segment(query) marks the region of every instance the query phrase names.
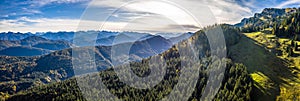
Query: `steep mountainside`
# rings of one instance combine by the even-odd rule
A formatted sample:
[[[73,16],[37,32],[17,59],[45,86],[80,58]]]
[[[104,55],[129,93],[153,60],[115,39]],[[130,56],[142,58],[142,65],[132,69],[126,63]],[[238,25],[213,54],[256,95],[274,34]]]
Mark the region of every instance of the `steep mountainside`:
[[[19,42],[15,41],[14,41],[0,40],[0,50],[7,49],[5,48],[11,47],[20,46]]]
[[[25,46],[31,46],[41,42],[49,42],[51,41],[44,38],[37,36],[31,36],[29,37],[28,37],[19,41],[20,45]]]
[[[162,81],[156,86],[152,89],[135,89],[128,86],[120,81],[117,76],[112,69],[108,69],[100,72],[100,76],[103,77],[103,82],[109,89],[113,94],[124,100],[136,100],[138,99],[159,100],[169,94],[178,81],[178,78],[181,74],[181,69],[180,64],[189,61],[184,58],[180,59],[181,56],[179,55],[177,47],[181,46],[186,47],[186,42],[190,41],[192,43],[203,43],[198,45],[196,49],[201,49],[200,53],[207,54],[204,56],[209,56],[209,46],[205,36],[204,31],[198,31],[194,36],[189,39],[182,42],[174,46],[170,49],[158,55],[150,57],[149,59],[145,59],[139,62],[131,62],[132,70],[138,75],[142,76],[146,75],[150,72],[147,66],[150,58],[165,59],[167,64],[167,72]],[[83,76],[81,80],[86,80],[82,82],[86,82],[93,85],[86,85],[89,86],[93,86],[95,90],[92,90],[90,94],[83,96],[78,87],[76,81],[72,79],[57,83],[45,86],[35,87],[31,89],[17,94],[7,99],[16,101],[21,100],[92,100],[89,98],[97,98],[97,95],[101,93],[101,91],[97,92],[99,85],[97,85],[99,81],[95,80],[89,80],[89,78],[93,78],[95,76],[91,75],[89,76]],[[225,76],[220,89],[216,96],[211,97],[215,100],[250,100],[250,97],[252,85],[252,81],[246,71],[246,67],[241,64],[236,64],[227,59],[223,59],[219,61],[226,61],[227,66],[225,70]],[[206,67],[206,65],[203,65],[201,60],[201,62],[193,64],[189,64],[189,66],[195,66],[203,70],[199,73],[200,77],[195,88],[195,90],[189,100],[200,100],[202,92],[206,84],[208,75],[207,68],[219,68],[217,67]],[[225,33],[225,38],[235,39],[237,40],[230,40],[226,39],[226,42],[232,44],[226,44],[229,46],[234,45],[239,42],[240,36],[238,32],[230,27],[225,25],[221,25]],[[163,65],[163,62],[155,62],[154,66],[159,66]],[[182,94],[177,94],[176,98],[177,97],[181,98],[186,95]],[[147,41],[152,44],[157,44],[155,40],[153,41]],[[215,61],[211,61],[213,65],[219,63]],[[205,29],[208,30],[215,28],[215,26]],[[218,71],[216,69],[215,73],[219,75]],[[227,32],[236,31],[233,33],[227,33]],[[204,97],[210,97],[212,96],[208,95]],[[236,38],[229,38],[231,37],[238,37]],[[157,39],[161,39],[158,36]],[[84,98],[88,96],[88,99]]]
[[[65,41],[58,41],[56,42],[45,42],[36,44],[31,47],[33,47],[45,49],[50,50],[60,50],[70,48],[73,46],[71,44]]]
[[[241,62],[246,65],[251,76],[254,81],[254,91],[253,98],[257,98],[254,100],[276,100],[281,101],[296,100],[300,100],[300,79],[299,50],[300,22],[300,10],[295,8],[288,8],[284,9],[268,9],[263,13],[258,15],[256,14],[253,18],[261,16],[266,16],[275,17],[269,15],[271,14],[277,16],[269,23],[262,25],[248,26],[240,27],[241,31],[245,32],[241,42],[231,48],[231,58],[235,61]],[[278,16],[282,14],[282,16]]]
[[[50,40],[37,36],[31,36],[24,39],[16,41],[10,41],[4,40],[0,41],[0,55],[11,56],[33,56],[44,55],[56,50],[60,50],[70,48],[72,47],[72,44],[66,41],[64,41],[56,40],[58,41]]]
[[[30,36],[34,36],[33,35],[32,33],[21,33],[17,32],[19,33],[8,32],[6,33],[2,32],[1,34],[0,32],[0,40],[4,40],[11,41],[21,40],[26,38]]]
[[[74,76],[72,61],[72,49],[64,49],[66,50],[57,51],[43,56],[35,57],[35,59],[31,61],[28,61],[29,57],[21,57],[1,56],[0,59],[4,64],[0,66],[3,74],[0,75],[3,78],[7,78],[0,81],[5,83],[0,85],[1,86],[7,86],[6,88],[0,89],[0,92],[4,92],[8,91],[10,93],[16,92],[18,91],[27,89],[30,87],[43,84],[47,84],[52,82],[56,82],[67,79]],[[129,51],[129,55],[133,58],[130,59],[135,60],[144,58],[158,54],[170,48],[172,44],[167,40],[159,36],[157,36],[143,41],[139,41],[134,43],[127,43],[119,44],[113,47],[121,48],[124,46],[131,46]],[[103,61],[104,59],[111,60],[111,46],[98,46],[94,48],[95,55],[97,68],[100,70],[106,69],[111,66],[107,61]],[[18,47],[7,50],[0,51],[0,54],[14,55],[21,56],[34,55],[41,54],[45,51],[40,49],[34,48],[30,48],[27,52],[27,47]],[[15,91],[11,88],[14,84],[18,89]],[[80,49],[84,50],[90,47],[82,47]],[[6,75],[14,73],[14,76],[10,75]],[[32,50],[36,49],[36,51]],[[8,86],[7,85],[12,85]]]
[[[174,37],[170,38],[169,40],[174,44],[175,44],[186,39],[191,37],[193,34],[194,33],[184,33],[184,34]]]
[[[119,44],[137,42],[142,41],[153,38],[158,36],[160,35],[152,35],[147,33],[129,32],[118,32],[98,31],[89,31],[85,32],[59,32],[53,33],[55,32],[39,33],[34,34],[28,33],[29,34],[18,33],[14,33],[10,32],[6,33],[1,33],[0,36],[3,40],[0,40],[0,52],[1,50],[5,51],[9,49],[9,50],[18,51],[16,50],[12,50],[17,48],[14,47],[22,47],[28,49],[36,49],[32,51],[37,51],[37,47],[40,51],[47,51],[45,52],[37,52],[36,55],[44,55],[49,53],[50,52],[75,47],[79,47],[73,45],[73,39],[75,34],[98,34],[95,45],[92,46],[110,46]],[[34,54],[26,54],[24,53],[20,55],[11,55],[14,56],[31,56]],[[172,40],[182,40],[187,38],[189,37],[183,37],[179,39],[179,37],[177,37]],[[5,55],[10,56],[10,53],[4,52],[3,51],[1,55]],[[14,39],[9,40],[5,37],[10,36]],[[169,45],[163,44],[167,47],[171,46]],[[170,35],[168,35],[164,37],[168,37]],[[165,50],[165,47],[164,49],[161,50]],[[89,46],[91,45],[86,45]]]
[[[243,32],[251,32],[260,30],[260,29],[272,27],[274,23],[280,22],[285,18],[294,13],[300,10],[300,8],[286,8],[282,9],[276,8],[265,8],[261,13],[257,13],[252,17],[248,18],[244,18],[240,23],[234,25],[238,27],[243,27]]]
[[[39,36],[50,40],[64,40],[69,41],[73,39],[75,32],[58,32],[56,33],[52,32],[48,32]]]
[[[160,100],[170,94],[175,89],[182,90],[174,93],[178,94],[170,100],[178,100],[177,98],[189,97],[188,100],[194,101],[212,98],[213,101],[272,101],[276,100],[281,101],[296,101],[300,100],[300,51],[299,46],[300,26],[300,8],[287,8],[283,9],[273,8],[266,8],[260,13],[255,14],[253,17],[243,19],[240,23],[233,26],[229,25],[217,25],[209,26],[193,34],[185,34],[181,36],[166,38],[166,37],[130,32],[121,33],[109,32],[104,33],[114,33],[115,35],[104,34],[97,37],[97,44],[111,44],[119,34],[120,43],[110,46],[97,46],[92,50],[95,54],[95,61],[98,73],[74,77],[74,73],[72,64],[72,49],[66,49],[54,52],[47,55],[35,57],[22,57],[0,56],[0,100],[3,99],[10,101],[39,100],[51,101],[56,100],[92,100],[99,97],[105,90],[100,88],[99,82],[103,82],[110,93],[125,101],[134,100]],[[141,77],[148,76],[151,72],[150,68],[166,66],[166,75],[164,75],[162,81],[151,89],[137,89],[122,82],[114,70],[118,70],[121,68],[130,68],[137,75]],[[187,89],[194,92],[188,97],[181,87],[187,85],[190,78],[183,80],[185,84],[177,84],[184,74],[183,70],[188,67],[196,67],[200,70],[199,77],[194,89]],[[221,27],[224,34],[227,47],[220,47],[214,50],[210,50],[211,46],[205,32],[209,31],[214,32],[216,27]],[[187,48],[191,46],[197,50],[189,51],[183,51],[186,53],[199,52],[199,54],[193,58],[199,58],[201,61],[191,64],[189,58],[181,55],[179,47]],[[124,61],[128,54],[130,59],[139,61],[127,61],[131,67],[121,64],[113,68],[111,66],[112,54],[115,50],[121,58],[117,61]],[[0,53],[12,46],[22,44],[22,40],[27,38],[15,37],[11,39],[5,37],[2,39],[11,40],[21,39],[21,41],[2,41],[0,48],[5,48]],[[46,48],[46,45],[54,45],[52,49],[64,47],[58,44],[50,44],[49,42],[39,43],[24,41],[23,45],[36,46],[34,47]],[[217,59],[211,52],[220,52],[227,49],[227,58]],[[206,87],[216,91],[216,95],[205,95]],[[212,77],[216,81],[222,81],[219,83],[209,84],[208,80]],[[83,68],[81,73],[90,73],[89,68]],[[66,36],[57,37],[50,34],[48,37],[55,39],[59,39]],[[34,40],[41,40],[48,41],[41,38],[28,36]],[[81,47],[76,49],[83,50],[87,50],[91,47]],[[216,84],[221,84],[220,89],[216,90]],[[221,67],[221,63],[226,63],[226,68]],[[135,40],[140,40],[133,43],[126,39]],[[79,82],[83,82],[88,85],[79,84]],[[134,81],[135,79],[129,77],[129,80]],[[5,92],[12,94],[9,97]],[[73,58],[75,60],[79,60],[82,58]],[[94,78],[99,75],[101,79]],[[224,69],[224,74],[219,70]],[[132,46],[127,50],[127,46]],[[16,50],[8,50],[9,52]],[[130,51],[124,54],[123,52]]]

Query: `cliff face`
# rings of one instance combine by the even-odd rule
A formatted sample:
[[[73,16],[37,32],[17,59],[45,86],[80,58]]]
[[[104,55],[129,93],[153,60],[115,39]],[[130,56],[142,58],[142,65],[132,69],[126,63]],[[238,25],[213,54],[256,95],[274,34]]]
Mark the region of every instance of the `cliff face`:
[[[242,19],[240,23],[234,25],[239,27],[256,26],[269,25],[276,21],[281,20],[281,18],[283,18],[296,12],[297,10],[298,12],[300,8],[296,9],[298,8],[286,8],[282,9],[276,8],[266,8],[260,13],[255,13],[253,17],[247,18]]]

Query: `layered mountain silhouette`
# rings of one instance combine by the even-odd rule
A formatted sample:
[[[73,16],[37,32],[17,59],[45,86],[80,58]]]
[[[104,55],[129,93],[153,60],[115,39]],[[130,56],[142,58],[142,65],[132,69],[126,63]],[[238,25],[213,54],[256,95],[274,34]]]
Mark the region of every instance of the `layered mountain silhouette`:
[[[35,56],[47,54],[54,51],[69,48],[73,47],[72,46],[72,44],[67,41],[60,40],[58,41],[51,40],[47,39],[37,36],[31,36],[24,39],[16,41],[11,41],[3,40],[1,41],[0,50],[0,55],[13,56]]]
[[[55,51],[60,50],[66,49],[74,47],[79,47],[81,46],[76,46],[73,44],[74,36],[76,32],[61,32],[53,33],[55,32],[39,33],[34,34],[28,33],[23,34],[21,33],[15,33],[10,32],[6,33],[0,33],[0,46],[0,55],[11,56],[34,56],[45,55]],[[98,31],[88,31],[86,32],[77,32],[77,33],[92,34],[97,34],[97,38],[90,40],[95,40],[95,44],[90,45],[82,45],[85,46],[109,46],[126,43],[138,42],[158,37],[165,38],[158,35],[152,35],[147,33],[129,32],[120,32]],[[173,44],[180,41],[180,40],[188,38],[188,36],[192,35],[193,34],[182,34],[184,35],[188,35],[185,37],[180,36],[174,37],[169,37],[171,36],[167,37],[173,39],[169,39]],[[158,43],[161,41],[166,41],[164,40],[155,40],[159,42]],[[164,47],[169,47],[169,44]],[[13,54],[17,52],[20,52],[17,54]],[[161,48],[164,50],[167,48]],[[149,53],[144,53],[147,54]]]
[[[4,78],[9,78],[3,81],[11,81],[9,80],[19,81],[18,77],[25,78],[26,82],[21,81],[17,84],[19,88],[18,87],[18,91],[26,89],[29,87],[36,86],[36,82],[40,82],[40,84],[46,84],[52,82],[56,82],[70,78],[74,76],[72,61],[72,52],[71,45],[68,41],[62,40],[51,40],[47,39],[37,36],[31,36],[24,39],[17,41],[2,41],[12,45],[11,46],[5,45],[9,48],[1,49],[0,54],[6,56],[0,56],[1,61],[5,61],[5,64],[1,64],[4,66],[11,65],[13,69],[23,69],[18,72],[14,72],[13,75],[12,72],[4,70],[0,76]],[[138,38],[133,39],[133,35],[121,34],[117,36],[109,36],[109,38],[115,38],[111,40],[120,40],[118,44],[105,46],[94,46],[76,47],[83,50],[90,47],[94,47],[95,57],[97,65],[98,70],[102,70],[107,68],[111,66],[105,59],[111,61],[111,57],[112,47],[122,48],[124,47],[129,48],[128,53],[124,55],[130,55],[129,61],[135,61],[155,55],[159,54],[169,49],[173,45],[171,41],[160,36],[150,35],[146,34],[142,34],[140,39]],[[5,87],[6,84],[0,85],[0,87]],[[23,61],[21,63],[17,62],[13,60]],[[18,78],[13,78],[10,76],[14,75]],[[0,92],[6,90],[8,89],[1,89]],[[128,41],[126,41],[127,38],[132,38]],[[16,65],[20,66],[19,68],[15,67]],[[17,55],[19,57],[13,57]],[[134,42],[131,40],[135,40]],[[27,57],[32,56],[34,57]]]
[[[195,33],[188,33],[162,36],[161,34],[153,35],[145,33],[125,32],[122,33],[101,31],[101,36],[98,31],[82,32],[79,33],[95,33],[100,35],[94,39],[96,46],[72,46],[73,39],[71,37],[75,33],[53,34],[43,34],[24,36],[18,34],[10,38],[0,36],[2,39],[0,46],[1,49],[0,54],[17,55],[22,53],[12,53],[21,50],[37,53],[40,53],[45,55],[36,56],[34,53],[29,57],[0,56],[0,80],[4,83],[0,83],[0,92],[7,92],[14,95],[7,99],[9,100],[89,100],[84,98],[78,85],[74,78],[74,71],[72,65],[72,60],[79,61],[80,57],[76,58],[72,57],[74,55],[71,48],[85,52],[85,50],[91,49],[95,56],[95,65],[100,73],[83,77],[88,84],[97,85],[99,81],[93,79],[88,81],[96,75],[101,75],[101,80],[113,94],[126,100],[150,99],[159,100],[172,91],[182,73],[182,69],[181,65],[190,61],[186,57],[181,58],[177,47],[188,47],[188,42],[199,51],[199,55],[194,58],[204,57],[201,62],[193,64],[189,64],[190,67],[199,67],[201,70],[195,89],[189,100],[201,100],[202,96],[210,97],[210,95],[202,95],[210,76],[215,75],[212,80],[220,80],[221,87],[217,91],[215,96],[212,96],[213,100],[219,101],[234,100],[276,100],[276,97],[282,94],[284,99],[286,93],[281,93],[281,91],[287,92],[280,86],[293,86],[296,88],[287,88],[296,92],[290,95],[297,94],[296,90],[298,86],[290,85],[291,84],[298,84],[296,76],[299,75],[299,71],[288,59],[284,60],[276,55],[265,46],[253,39],[246,36],[249,32],[258,33],[264,33],[265,30],[273,31],[274,35],[286,34],[290,30],[281,30],[290,27],[296,29],[289,29],[294,32],[299,29],[299,14],[296,14],[300,9],[290,8],[281,9],[275,8],[265,8],[262,13],[255,14],[254,17],[246,18],[236,25],[228,25],[226,24],[209,26]],[[135,89],[118,80],[118,77],[111,67],[111,61],[116,61],[122,63],[126,62],[130,64],[132,70],[141,77],[151,73],[149,64],[151,57],[156,63],[150,65],[160,67],[165,65],[160,59],[166,60],[167,72],[160,84],[151,89]],[[224,35],[227,47],[220,47],[215,50],[210,50],[209,40],[207,38],[205,32],[208,31],[214,32],[215,28],[221,28]],[[212,56],[211,52],[219,52],[227,49],[227,57],[219,60]],[[298,45],[290,45],[293,41],[281,42],[290,47],[283,47],[287,54],[291,54],[295,49],[290,48]],[[96,97],[100,90],[96,88],[89,91],[88,97]],[[226,67],[223,75],[219,70],[221,61],[225,61]],[[82,68],[82,74],[91,72],[87,65],[86,68]],[[287,99],[296,99],[298,96],[288,96]],[[289,21],[292,24],[283,25],[283,21]],[[282,37],[286,40],[295,40],[291,37]],[[277,29],[275,23],[284,26]],[[178,94],[177,97],[185,97],[185,94]],[[45,51],[43,50],[51,51],[51,53],[44,54]],[[116,55],[121,58],[113,58],[112,55]],[[215,84],[209,89],[215,89]],[[210,68],[216,69],[212,72]],[[284,57],[294,59],[294,57]],[[63,39],[65,36],[70,38]],[[271,33],[265,34],[271,36]],[[213,66],[210,67],[210,61]],[[125,60],[128,56],[129,60]],[[54,83],[49,85],[44,84]],[[208,69],[211,73],[206,71]],[[178,86],[184,86],[184,84]]]

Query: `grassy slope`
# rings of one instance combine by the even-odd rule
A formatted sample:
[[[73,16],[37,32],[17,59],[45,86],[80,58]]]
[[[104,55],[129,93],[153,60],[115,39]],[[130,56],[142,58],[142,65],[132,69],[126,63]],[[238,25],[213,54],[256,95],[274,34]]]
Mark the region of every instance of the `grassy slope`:
[[[299,75],[300,69],[300,59],[299,54],[300,52],[294,50],[294,52],[296,55],[292,57],[288,57],[288,54],[285,49],[290,45],[291,45],[291,40],[287,38],[274,38],[276,39],[272,42],[270,42],[270,39],[264,39],[268,41],[260,41],[262,40],[258,38],[261,37],[265,37],[270,36],[269,34],[261,33],[257,35],[255,35],[256,37],[253,37],[253,33],[249,33],[251,34],[247,34],[248,37],[254,40],[262,45],[266,47],[268,46],[268,43],[277,43],[279,44],[275,47],[268,49],[271,50],[278,50],[282,51],[282,55],[278,55],[277,57],[287,62],[287,67],[292,74],[291,74],[289,78],[282,78],[286,83],[281,83],[280,86],[280,96],[277,97],[277,100],[300,100],[300,73]],[[260,37],[257,37],[258,35]],[[283,73],[285,72],[280,72]],[[299,42],[298,43],[299,45]],[[278,54],[278,51],[277,52]]]
[[[253,97],[252,95],[253,100],[267,101],[272,100],[284,100],[281,98],[286,98],[291,99],[295,96],[298,91],[294,88],[300,88],[299,83],[299,74],[295,74],[295,68],[290,68],[295,64],[289,60],[291,59],[287,59],[283,56],[279,57],[275,55],[273,50],[278,50],[271,40],[267,40],[270,35],[260,36],[263,33],[259,32],[253,33],[248,33],[243,36],[238,44],[229,48],[230,50],[229,54],[234,61],[242,63],[246,65],[251,76],[255,82],[254,86],[255,86],[254,92]],[[281,44],[278,48],[280,48]],[[299,65],[295,67],[299,67]]]

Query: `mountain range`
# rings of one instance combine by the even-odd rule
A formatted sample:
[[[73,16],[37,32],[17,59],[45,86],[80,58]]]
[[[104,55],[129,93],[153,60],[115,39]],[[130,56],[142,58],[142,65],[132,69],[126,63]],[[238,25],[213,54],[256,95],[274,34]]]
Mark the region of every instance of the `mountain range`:
[[[1,54],[9,54],[0,57],[0,92],[6,92],[13,95],[4,98],[10,101],[29,100],[92,100],[88,98],[96,98],[101,93],[102,89],[98,91],[99,81],[94,76],[101,75],[101,80],[111,93],[124,100],[160,100],[169,94],[173,90],[178,88],[177,84],[183,72],[184,67],[180,66],[189,62],[188,58],[180,55],[178,47],[187,47],[193,46],[199,54],[194,57],[202,60],[198,63],[190,64],[185,64],[190,67],[198,67],[200,71],[197,83],[189,100],[201,100],[202,96],[218,101],[234,100],[245,101],[256,100],[260,101],[279,100],[299,100],[299,96],[300,78],[298,41],[295,37],[300,36],[299,25],[300,8],[286,8],[282,9],[274,8],[266,8],[261,13],[257,13],[252,17],[243,19],[240,23],[233,25],[224,24],[208,26],[194,33],[174,34],[167,34],[159,33],[155,35],[145,33],[127,32],[121,32],[123,33],[102,31],[100,35],[92,41],[96,41],[95,46],[84,45],[80,46],[72,45],[74,32],[61,32],[60,34],[42,33],[32,34],[28,33],[23,36],[18,33],[14,36],[14,33],[3,33],[13,37],[7,37],[0,34],[1,40]],[[161,82],[152,89],[136,89],[127,85],[119,79],[114,70],[125,66],[121,63],[129,63],[133,72],[141,77],[151,73],[150,66],[156,67],[167,66],[166,74]],[[93,89],[88,89],[88,93],[83,94],[74,73],[74,69],[72,64],[72,60],[77,61],[81,59],[72,57],[74,54],[71,49],[95,53],[95,64],[99,73],[84,75],[80,75],[81,81],[94,86]],[[211,46],[205,32],[214,33],[215,28],[221,28],[223,32],[226,44],[226,47],[219,47],[215,50],[210,50]],[[210,76],[213,76],[213,80],[220,80],[221,85],[214,96],[202,94],[209,83]],[[211,54],[214,52],[220,52],[226,50],[226,58],[218,59]],[[30,56],[12,56],[21,53],[15,50],[22,50],[32,52]],[[87,65],[80,73],[84,74],[91,72]],[[120,63],[116,68],[112,68],[112,60]],[[185,93],[177,92],[177,97],[186,97]],[[80,33],[93,33],[100,34],[97,31],[79,32]],[[155,63],[148,66],[151,59],[154,59]],[[111,56],[116,54],[119,56],[116,60]],[[224,62],[227,67],[224,68],[219,65]],[[215,89],[216,84],[212,84],[212,87],[207,89]],[[224,69],[224,74],[220,72],[220,69]],[[160,60],[165,59],[165,64]],[[39,48],[41,51],[34,51]],[[187,84],[181,84],[179,87]],[[35,53],[40,53],[40,55],[34,54]],[[123,59],[128,57],[129,60]],[[210,68],[214,68],[213,72]]]
[[[278,8],[268,8],[264,9],[261,13],[254,13],[256,14],[252,17],[248,18],[244,18],[240,23],[234,25],[240,27],[261,26],[265,24],[269,24],[270,25],[274,24],[274,23],[279,21],[283,19],[282,18],[286,17],[292,14],[297,12],[297,8],[286,8],[282,9]]]
[[[28,89],[30,87],[61,81],[70,78],[74,76],[73,68],[72,63],[72,51],[71,47],[76,48],[69,41],[63,40],[52,40],[41,37],[42,36],[33,35],[26,38],[19,40],[10,41],[6,40],[2,40],[3,47],[0,54],[5,56],[0,56],[1,61],[5,61],[5,63],[1,65],[1,69],[2,67],[0,78],[8,78],[0,80],[5,83],[0,84],[0,86],[4,88],[0,90],[1,93],[7,91],[12,94],[12,89],[7,89],[13,80],[17,87],[17,91]],[[95,57],[97,61],[97,68],[101,70],[105,69],[111,66],[108,62],[102,60],[106,59],[111,61],[111,55],[112,47],[117,48],[116,50],[121,50],[129,47],[128,54],[130,56],[129,61],[138,61],[145,58],[159,54],[169,49],[173,44],[171,40],[165,38],[158,35],[153,35],[141,33],[128,33],[115,34],[109,35],[108,32],[99,39],[97,39],[97,43],[106,43],[104,44],[95,46],[91,46],[77,47],[83,49],[91,47],[95,47]],[[182,38],[176,38],[176,40],[183,40],[188,37],[184,37]],[[101,40],[103,40],[111,40],[108,44]],[[191,33],[185,36],[191,36]],[[104,38],[105,35],[108,38]],[[17,70],[19,72],[13,72]],[[128,55],[126,54],[120,54],[123,55]],[[115,42],[114,40],[119,40]]]
[[[15,33],[9,32],[7,33],[0,33],[0,46],[0,55],[11,56],[32,56],[45,55],[55,51],[60,50],[66,49],[74,47],[78,47],[73,44],[73,40],[74,36],[77,33],[73,32],[59,32],[55,33],[51,32],[43,33],[38,33],[34,34],[28,33],[23,34],[21,33]],[[89,31],[85,32],[76,32],[79,33],[84,33],[86,34],[95,33],[97,34],[97,38],[91,40],[95,40],[95,45],[92,46],[110,46],[118,44],[133,42],[141,41],[154,38],[155,40],[155,37],[160,37],[160,35],[152,35],[147,33],[127,32],[116,32],[100,31],[102,32],[96,31]],[[164,41],[172,41],[173,45],[175,40],[178,42],[179,41],[187,38],[193,34],[191,33],[186,33],[181,35],[187,36],[185,37],[178,36],[176,37],[169,37]]]

